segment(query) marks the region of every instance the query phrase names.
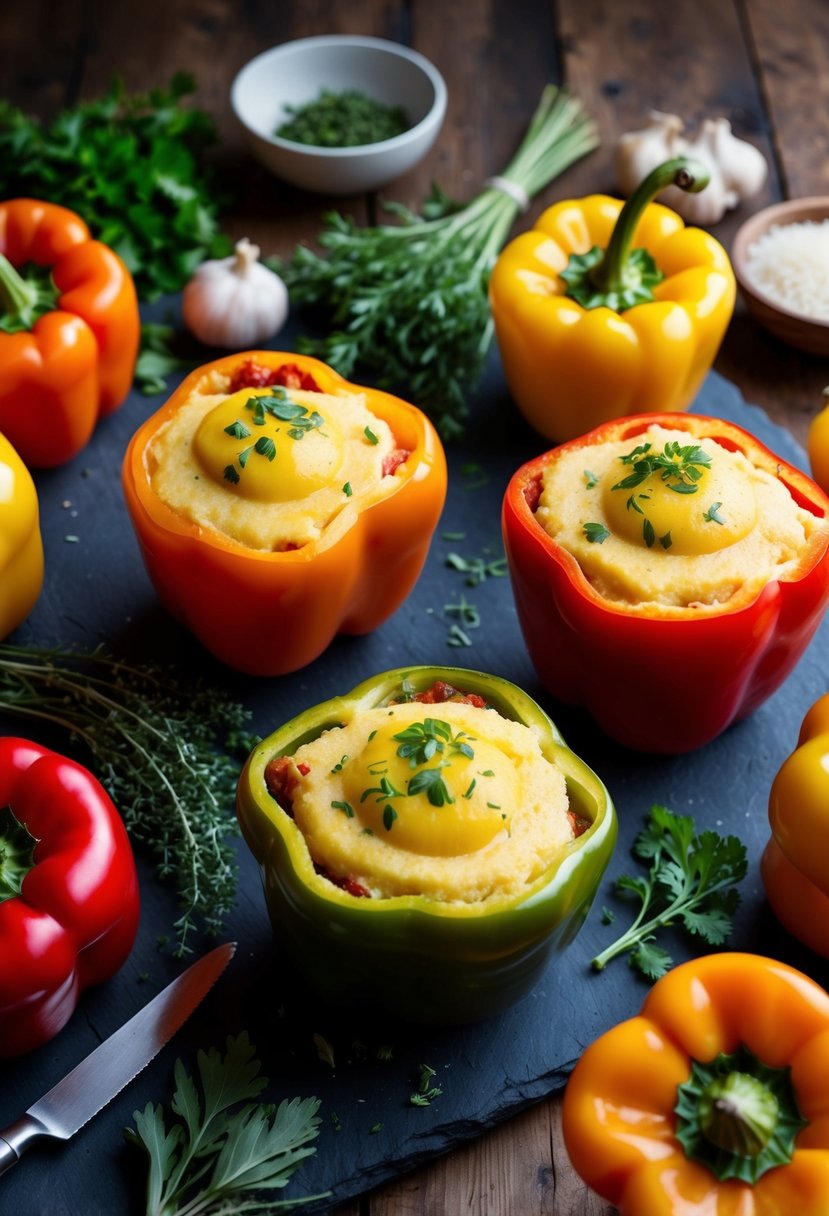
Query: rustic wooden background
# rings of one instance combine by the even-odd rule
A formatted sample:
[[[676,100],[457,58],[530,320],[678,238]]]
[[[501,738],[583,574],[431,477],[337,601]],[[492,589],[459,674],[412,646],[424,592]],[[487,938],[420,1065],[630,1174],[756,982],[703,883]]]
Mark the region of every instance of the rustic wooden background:
[[[642,126],[650,108],[673,111],[693,124],[705,117],[728,116],[736,133],[758,145],[770,163],[770,176],[763,193],[713,229],[727,247],[748,213],[781,198],[829,193],[829,3],[824,0],[690,0],[267,0],[119,0],[106,6],[81,0],[1,0],[0,5],[0,95],[31,112],[47,118],[69,103],[104,92],[116,71],[130,90],[166,83],[177,69],[194,73],[199,86],[195,101],[214,115],[221,139],[216,155],[223,171],[243,191],[225,226],[232,235],[249,235],[268,253],[288,255],[298,239],[313,238],[331,201],[286,191],[249,161],[227,99],[234,73],[254,54],[286,39],[320,33],[361,33],[398,40],[419,49],[441,69],[449,88],[449,109],[440,140],[423,165],[388,188],[388,196],[416,207],[434,179],[456,198],[472,198],[485,178],[505,166],[548,79],[568,84],[599,122],[603,146],[537,199],[517,227],[529,226],[540,210],[558,197],[614,190],[613,147],[622,132]],[[554,1097],[449,1157],[348,1208],[344,1216],[420,1216],[462,1213],[472,1216],[606,1216],[611,1210],[583,1187],[568,1165],[561,1138],[558,1099]],[[802,441],[829,377],[827,361],[792,351],[758,329],[740,305],[715,367]],[[357,218],[374,218],[381,199],[348,199],[347,210]]]

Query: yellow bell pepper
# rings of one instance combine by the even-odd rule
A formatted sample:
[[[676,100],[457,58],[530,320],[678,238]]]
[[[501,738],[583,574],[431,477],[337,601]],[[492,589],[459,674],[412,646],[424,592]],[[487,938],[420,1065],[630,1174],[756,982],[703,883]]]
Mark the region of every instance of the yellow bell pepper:
[[[829,957],[829,693],[816,700],[804,718],[796,748],[784,762],[772,783],[769,801],[769,817],[772,835],[761,860],[761,872],[769,903],[778,919],[793,936],[824,957]]]
[[[495,264],[489,284],[495,330],[510,392],[531,427],[555,442],[567,441],[611,419],[644,412],[674,412],[688,409],[713,362],[733,312],[736,282],[726,250],[704,230],[686,227],[678,214],[650,200],[671,182],[695,193],[707,184],[708,176],[702,165],[677,157],[654,170],[626,202],[602,195],[559,202],[544,212],[533,230],[521,234],[506,247]]]
[[[811,422],[808,433],[807,445],[812,477],[825,492],[829,493],[829,386],[824,391],[824,405]]]
[[[39,522],[39,505],[34,483],[28,470],[10,442],[0,433],[0,640],[12,632],[28,615],[40,594],[43,578],[43,553]]]

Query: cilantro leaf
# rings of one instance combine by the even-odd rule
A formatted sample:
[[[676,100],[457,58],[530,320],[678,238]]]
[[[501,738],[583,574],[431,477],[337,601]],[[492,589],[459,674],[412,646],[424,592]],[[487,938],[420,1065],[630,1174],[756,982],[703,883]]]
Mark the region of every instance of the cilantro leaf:
[[[691,816],[676,815],[664,806],[653,805],[644,829],[634,842],[633,855],[649,866],[648,875],[623,875],[616,882],[618,893],[630,895],[640,902],[639,912],[628,930],[592,960],[593,969],[601,970],[617,955],[628,952],[630,965],[652,981],[670,969],[673,961],[667,952],[653,943],[658,929],[677,923],[712,946],[727,942],[740,898],[736,885],[747,874],[746,846],[735,836],[722,837],[710,829],[697,834]]]

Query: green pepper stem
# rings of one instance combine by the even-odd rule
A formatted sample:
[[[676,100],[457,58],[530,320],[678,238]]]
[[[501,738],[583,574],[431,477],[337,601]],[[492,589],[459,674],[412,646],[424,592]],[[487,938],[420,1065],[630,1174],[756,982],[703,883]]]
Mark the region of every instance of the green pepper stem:
[[[0,252],[0,302],[5,312],[14,314],[23,313],[37,303],[38,295],[37,285],[30,284],[21,276],[6,257]]]
[[[5,808],[0,815],[0,903],[20,894],[23,880],[34,864],[33,852],[36,841],[16,818],[9,808]]]
[[[644,179],[626,201],[618,217],[609,243],[601,260],[591,269],[590,280],[596,289],[604,293],[622,290],[627,284],[626,271],[634,232],[646,207],[658,194],[671,185],[676,185],[685,192],[698,193],[708,185],[710,178],[709,170],[700,162],[686,157],[676,157],[659,165]]]
[[[776,1128],[779,1115],[779,1101],[764,1083],[749,1074],[734,1071],[712,1080],[704,1089],[699,1100],[699,1116],[701,1132],[711,1143],[726,1151],[752,1157],[756,1156],[766,1148]]]

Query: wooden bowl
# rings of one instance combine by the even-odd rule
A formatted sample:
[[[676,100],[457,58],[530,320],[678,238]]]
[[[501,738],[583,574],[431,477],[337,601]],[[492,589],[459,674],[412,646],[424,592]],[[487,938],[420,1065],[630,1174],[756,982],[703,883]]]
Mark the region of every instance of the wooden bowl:
[[[803,351],[824,356],[829,355],[829,321],[818,320],[804,313],[784,307],[757,287],[745,273],[749,249],[773,227],[809,221],[820,222],[829,218],[829,197],[809,197],[776,204],[762,210],[751,217],[738,230],[733,244],[731,257],[740,292],[750,313],[758,323],[784,342]]]

